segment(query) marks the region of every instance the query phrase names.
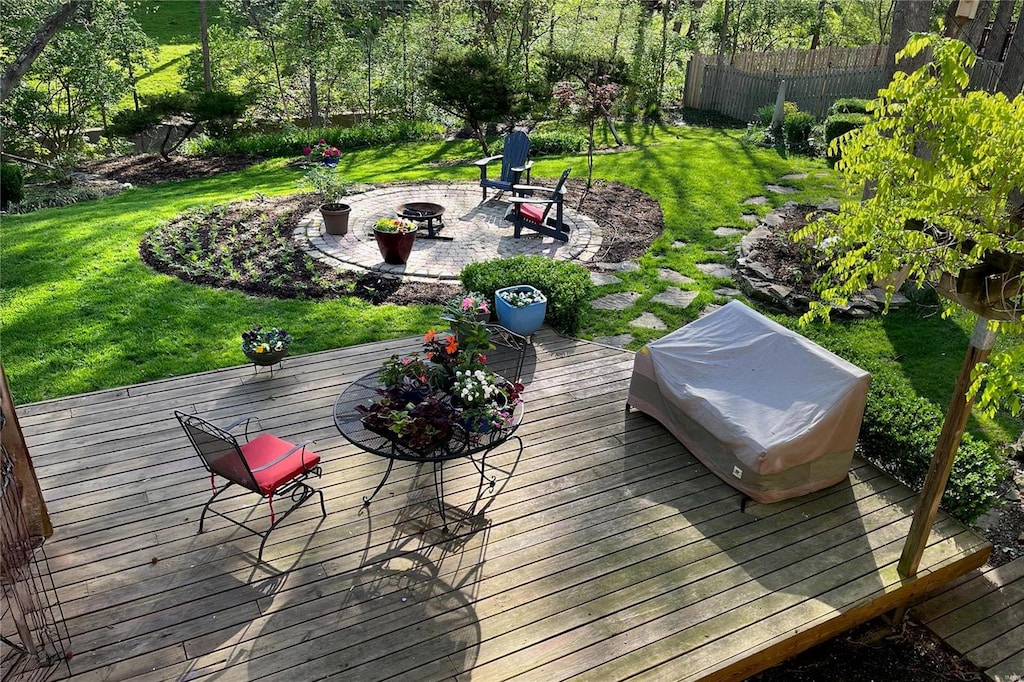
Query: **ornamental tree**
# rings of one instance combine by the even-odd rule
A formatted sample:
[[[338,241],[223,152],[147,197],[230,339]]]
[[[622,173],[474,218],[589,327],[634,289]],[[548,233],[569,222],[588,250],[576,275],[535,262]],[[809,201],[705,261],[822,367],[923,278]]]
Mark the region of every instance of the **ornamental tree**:
[[[885,287],[887,304],[904,279],[935,285],[948,296],[943,300],[947,315],[960,305],[988,320],[988,330],[1019,334],[1024,330],[1024,166],[1024,95],[1009,101],[1005,95],[967,90],[975,55],[965,43],[925,34],[914,34],[896,59],[911,58],[930,50],[931,61],[909,74],[898,71],[870,106],[872,122],[833,141],[830,152],[842,154],[838,164],[851,196],[863,193],[861,200],[843,202],[839,214],[812,223],[795,235],[799,239],[810,237],[826,248],[830,264],[817,286],[821,298],[802,319],[826,318],[831,307],[843,304],[870,285]],[[1021,411],[1024,344],[1016,343],[977,365],[970,396],[977,395],[979,407],[990,413],[1002,405],[1015,414]]]

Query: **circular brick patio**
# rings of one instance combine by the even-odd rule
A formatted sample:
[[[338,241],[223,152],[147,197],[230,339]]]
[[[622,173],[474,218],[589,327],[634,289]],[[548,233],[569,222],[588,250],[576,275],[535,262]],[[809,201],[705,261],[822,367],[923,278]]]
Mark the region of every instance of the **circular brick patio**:
[[[564,222],[570,229],[568,242],[560,242],[525,229],[519,239],[513,238],[513,223],[504,219],[508,194],[496,194],[491,189],[487,202],[481,202],[481,189],[477,183],[463,183],[390,186],[347,197],[346,202],[352,207],[348,233],[343,236],[327,235],[319,210],[310,213],[297,226],[294,237],[303,249],[313,257],[337,268],[373,271],[399,277],[436,280],[457,280],[463,267],[469,263],[524,254],[545,256],[550,258],[586,262],[595,258],[602,241],[601,227],[591,218],[564,207]],[[372,232],[373,225],[380,217],[395,217],[395,206],[408,201],[432,202],[445,207],[443,236],[451,239],[425,239],[426,229],[417,238],[407,265],[390,265],[383,262]]]

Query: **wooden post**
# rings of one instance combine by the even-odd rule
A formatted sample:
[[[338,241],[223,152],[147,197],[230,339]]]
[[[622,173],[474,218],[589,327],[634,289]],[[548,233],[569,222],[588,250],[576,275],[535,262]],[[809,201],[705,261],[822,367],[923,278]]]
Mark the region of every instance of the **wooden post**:
[[[951,470],[974,400],[966,397],[972,381],[972,371],[977,364],[986,360],[992,349],[996,337],[996,333],[987,329],[987,318],[979,317],[972,335],[954,390],[952,398],[914,515],[911,527],[898,566],[899,575],[910,578],[916,575],[939,504],[947,483]]]
[[[0,431],[0,444],[13,463],[15,476],[21,487],[21,503],[29,531],[32,535],[40,537],[49,537],[53,531],[46,506],[20,426],[2,365],[0,365],[0,408],[3,414],[3,425]]]

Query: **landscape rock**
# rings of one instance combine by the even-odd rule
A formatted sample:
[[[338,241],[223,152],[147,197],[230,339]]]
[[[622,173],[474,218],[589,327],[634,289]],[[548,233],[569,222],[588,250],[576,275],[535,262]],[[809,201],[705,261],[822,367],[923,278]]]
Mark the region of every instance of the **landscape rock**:
[[[667,329],[667,326],[664,321],[652,313],[649,312],[645,312],[635,319],[629,322],[630,326],[661,330]]]
[[[732,236],[745,233],[745,230],[737,228],[723,226],[715,229],[713,233],[718,236]]]
[[[593,341],[600,344],[620,348],[624,348],[634,341],[634,337],[630,334],[620,334],[622,335],[594,337]]]
[[[696,283],[694,279],[669,268],[661,268],[657,271],[660,279],[676,284],[686,285]]]
[[[640,298],[640,294],[633,291],[621,292],[606,295],[592,301],[591,306],[597,309],[608,310],[623,310],[631,306]]]
[[[737,289],[728,287],[722,287],[714,290],[713,293],[718,296],[732,298],[740,296],[743,293]]]
[[[763,187],[768,191],[779,194],[794,194],[800,191],[796,188],[773,184],[767,184]]]
[[[660,293],[652,297],[650,301],[675,307],[684,308],[689,307],[698,296],[700,292],[688,290],[684,290],[674,287],[670,287],[665,291]]]
[[[799,172],[797,173],[792,173],[781,176],[780,180],[786,181],[801,180],[808,178],[808,173],[804,172]]]
[[[756,225],[760,219],[757,214],[741,214],[741,219],[747,223],[752,225]]]
[[[747,198],[741,203],[744,205],[764,205],[768,203],[767,197],[759,195]]]
[[[634,272],[640,270],[640,266],[636,261],[628,261],[614,262],[596,262],[591,265],[600,270],[623,272]]]
[[[731,279],[734,277],[735,273],[734,269],[722,263],[699,263],[695,265],[700,271],[709,276]]]
[[[590,271],[590,276],[591,282],[596,286],[602,286],[615,283],[620,283],[621,281],[616,275],[604,272],[598,272]]]

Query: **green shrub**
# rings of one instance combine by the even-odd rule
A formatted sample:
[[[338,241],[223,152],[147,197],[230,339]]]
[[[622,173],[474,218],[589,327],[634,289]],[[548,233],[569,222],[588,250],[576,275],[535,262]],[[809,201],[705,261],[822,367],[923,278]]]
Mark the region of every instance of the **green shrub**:
[[[554,261],[543,257],[519,255],[512,258],[492,260],[468,265],[461,271],[461,279],[466,290],[484,293],[492,300],[497,289],[519,284],[531,285],[542,291],[548,299],[546,320],[554,329],[567,334],[573,334],[578,330],[582,312],[589,303],[592,287],[588,271],[582,265],[565,261]]]
[[[835,139],[850,131],[861,127],[871,121],[871,116],[861,113],[839,113],[830,115],[826,120],[825,125],[825,140],[827,146]]]
[[[24,178],[22,169],[20,165],[9,163],[0,163],[0,209],[6,210],[11,203],[17,203],[22,200],[24,193]]]
[[[219,156],[233,154],[245,154],[269,157],[285,157],[301,155],[303,147],[320,139],[343,150],[374,147],[397,143],[435,139],[438,135],[438,127],[428,123],[402,120],[375,124],[362,123],[349,128],[335,127],[311,129],[292,129],[278,133],[268,133],[245,135],[230,139],[204,139],[192,141],[186,149],[186,153],[196,156]]]
[[[859,441],[863,454],[884,469],[915,489],[922,488],[944,420],[941,410],[900,383],[900,379],[882,370],[873,375]],[[957,453],[942,504],[949,513],[968,524],[988,510],[998,498],[998,488],[1008,472],[1004,457],[990,445],[965,434]]]
[[[859,98],[841,98],[834,102],[829,111],[829,115],[838,114],[867,114],[867,105],[870,100]]]
[[[761,127],[766,128],[770,126],[774,115],[775,104],[768,104],[761,107],[756,110],[756,118]],[[799,109],[795,102],[785,101],[783,107],[783,112],[784,120],[798,113]]]
[[[114,113],[106,130],[106,136],[128,138],[142,133],[158,125],[161,121],[161,115],[149,109],[142,109],[138,111],[131,109],[125,109]]]
[[[580,153],[584,148],[587,137],[582,133],[567,131],[555,131],[551,132],[535,132],[530,134],[530,156],[559,155],[566,155]]]
[[[798,111],[791,114],[787,114],[784,120],[783,126],[787,147],[792,148],[802,148],[808,145],[815,119],[812,114]]]

